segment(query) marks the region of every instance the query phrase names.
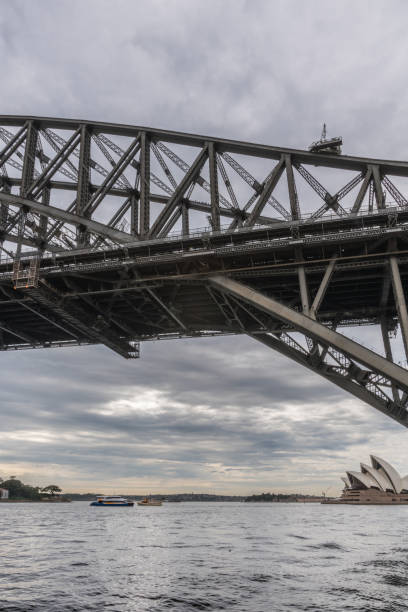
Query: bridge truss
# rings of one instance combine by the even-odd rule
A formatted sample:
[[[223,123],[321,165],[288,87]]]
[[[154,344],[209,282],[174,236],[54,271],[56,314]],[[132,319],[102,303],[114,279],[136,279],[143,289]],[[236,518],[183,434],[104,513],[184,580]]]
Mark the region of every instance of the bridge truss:
[[[408,373],[405,361],[397,364],[392,356],[397,332],[408,357],[408,316],[407,312],[408,236],[408,163],[295,150],[140,127],[51,118],[0,116],[0,351],[102,343],[127,359],[138,357],[140,341],[243,333],[310,369],[408,427]],[[382,352],[373,351],[338,330],[354,326],[373,326],[382,342]]]

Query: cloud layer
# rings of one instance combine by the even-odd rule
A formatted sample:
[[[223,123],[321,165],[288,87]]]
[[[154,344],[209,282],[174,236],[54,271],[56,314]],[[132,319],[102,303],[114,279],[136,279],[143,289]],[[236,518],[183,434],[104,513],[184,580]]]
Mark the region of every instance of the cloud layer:
[[[407,91],[401,86],[405,68],[407,5],[402,1],[325,2],[217,0],[130,1],[74,0],[28,2],[0,0],[0,51],[2,58],[2,113],[74,117],[160,127],[302,148],[319,136],[322,122],[327,121],[330,132],[343,135],[346,153],[407,159],[406,122]],[[66,489],[140,492],[194,490],[245,493],[267,490],[335,491],[341,470],[356,467],[372,450],[407,472],[406,435],[402,428],[309,372],[245,338],[165,342],[143,345],[141,361],[128,363],[101,347],[0,354],[2,377],[0,475],[15,474],[32,483],[58,481]],[[362,333],[375,344],[377,331]]]

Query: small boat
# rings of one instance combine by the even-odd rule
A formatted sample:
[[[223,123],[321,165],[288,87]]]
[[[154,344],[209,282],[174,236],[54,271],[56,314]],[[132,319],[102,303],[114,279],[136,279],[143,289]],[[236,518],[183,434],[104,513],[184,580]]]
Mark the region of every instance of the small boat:
[[[146,497],[140,501],[137,502],[137,505],[140,506],[160,506],[162,505],[162,501],[160,500],[154,499],[150,497]]]
[[[96,501],[90,503],[91,506],[124,506],[128,507],[134,505],[134,501],[130,501],[125,498],[121,496],[99,496]]]

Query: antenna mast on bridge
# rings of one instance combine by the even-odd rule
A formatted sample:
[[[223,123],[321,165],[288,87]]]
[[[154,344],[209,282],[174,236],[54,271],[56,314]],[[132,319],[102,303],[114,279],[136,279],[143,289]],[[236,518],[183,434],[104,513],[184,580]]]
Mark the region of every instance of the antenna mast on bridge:
[[[326,131],[326,123],[324,123],[323,126],[320,140],[312,143],[309,147],[309,151],[314,152],[341,154],[342,137],[335,137],[327,140]]]

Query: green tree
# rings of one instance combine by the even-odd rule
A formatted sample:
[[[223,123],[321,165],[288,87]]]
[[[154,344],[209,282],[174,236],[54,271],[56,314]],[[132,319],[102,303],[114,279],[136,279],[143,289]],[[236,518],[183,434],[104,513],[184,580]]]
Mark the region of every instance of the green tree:
[[[7,480],[2,482],[2,488],[8,489],[10,499],[25,499],[36,500],[40,498],[39,491],[38,487],[32,487],[32,486],[23,484],[21,481],[14,477]]]
[[[62,489],[56,485],[47,485],[49,486],[45,487],[41,490],[44,493],[51,494],[51,495],[53,498],[56,493],[61,493],[62,491]]]

